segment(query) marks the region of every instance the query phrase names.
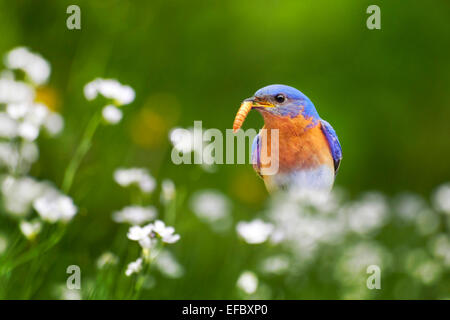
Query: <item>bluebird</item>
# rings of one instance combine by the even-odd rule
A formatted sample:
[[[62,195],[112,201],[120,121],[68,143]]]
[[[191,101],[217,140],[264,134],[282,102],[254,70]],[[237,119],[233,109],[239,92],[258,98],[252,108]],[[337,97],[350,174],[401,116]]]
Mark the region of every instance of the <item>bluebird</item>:
[[[265,124],[263,128],[255,138],[252,145],[252,160],[255,171],[262,177],[269,192],[294,188],[304,190],[330,191],[332,187],[342,159],[342,149],[336,133],[332,126],[326,121],[321,119],[314,105],[308,97],[298,90],[292,87],[284,85],[270,85],[258,90],[253,97],[244,100],[236,116],[233,127],[234,131],[238,130],[250,110],[255,109],[262,114]],[[263,169],[268,165],[274,142],[278,145],[278,170],[273,174],[265,174]],[[278,141],[272,141],[274,134],[271,129],[278,129]]]

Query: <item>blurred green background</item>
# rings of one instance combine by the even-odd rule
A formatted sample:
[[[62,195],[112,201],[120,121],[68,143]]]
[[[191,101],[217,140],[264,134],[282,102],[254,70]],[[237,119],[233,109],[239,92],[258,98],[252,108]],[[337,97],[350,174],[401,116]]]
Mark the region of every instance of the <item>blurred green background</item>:
[[[428,197],[436,186],[450,179],[450,89],[450,3],[446,1],[302,1],[164,1],[10,1],[0,0],[0,54],[18,46],[27,46],[51,62],[52,74],[44,95],[47,103],[65,117],[65,129],[57,139],[39,139],[40,159],[30,171],[33,176],[60,184],[65,168],[96,105],[85,100],[82,86],[97,77],[114,78],[136,89],[136,100],[123,108],[124,120],[116,126],[99,128],[93,146],[78,172],[70,195],[81,210],[60,245],[45,255],[49,261],[41,271],[42,285],[27,296],[22,289],[27,286],[26,265],[11,275],[10,289],[7,298],[52,298],[51,284],[66,280],[65,265],[80,264],[83,276],[95,278],[95,259],[106,250],[137,255],[137,249],[125,238],[127,227],[111,221],[111,212],[129,204],[129,195],[112,180],[116,167],[145,166],[160,181],[165,178],[173,179],[179,191],[187,197],[194,191],[207,188],[219,189],[232,201],[234,221],[253,219],[267,204],[267,195],[262,182],[254,173],[250,165],[220,165],[212,174],[195,165],[174,166],[170,159],[169,130],[175,126],[188,127],[196,120],[202,120],[204,128],[230,129],[240,101],[267,84],[282,83],[298,88],[314,102],[321,117],[330,122],[338,133],[343,149],[344,157],[336,183],[355,196],[367,190],[378,190],[390,196],[406,190]],[[186,201],[179,209],[175,226],[182,239],[172,250],[186,270],[181,279],[157,280],[154,288],[143,292],[142,298],[176,298],[197,299],[240,298],[234,284],[242,269],[253,269],[260,252],[237,239],[234,229],[218,234],[196,219]],[[343,298],[342,291],[326,282],[318,270],[296,282],[298,291],[288,285],[283,277],[270,280],[271,298]],[[444,287],[430,286],[422,290],[403,290],[399,295],[386,283],[386,290],[376,294],[374,298],[437,298],[448,294]],[[81,7],[81,30],[67,30],[66,7],[75,3]],[[368,30],[366,9],[371,3],[381,6],[381,30]],[[243,128],[258,128],[262,126],[262,118],[251,112]],[[394,238],[387,230],[380,239],[389,247]],[[315,263],[315,268],[334,263],[323,256]],[[158,206],[159,195],[156,191],[148,203]],[[425,245],[406,237],[403,244]],[[393,273],[392,282],[400,279],[401,275]]]

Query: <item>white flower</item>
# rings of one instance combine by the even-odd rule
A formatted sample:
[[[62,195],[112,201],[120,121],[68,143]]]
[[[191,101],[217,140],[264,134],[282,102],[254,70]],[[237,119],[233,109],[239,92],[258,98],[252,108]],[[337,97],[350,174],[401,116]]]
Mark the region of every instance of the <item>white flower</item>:
[[[39,54],[33,53],[24,47],[19,47],[12,50],[6,55],[5,60],[5,65],[10,69],[20,69],[24,71],[30,80],[36,84],[44,84],[48,79],[50,75],[50,64],[43,58]]]
[[[172,180],[168,179],[164,179],[162,182],[161,187],[162,191],[161,192],[161,201],[165,203],[169,202],[174,199],[175,195],[175,185]]]
[[[131,240],[139,242],[140,246],[144,249],[151,249],[156,245],[158,241],[156,235],[160,237],[163,242],[168,243],[174,243],[180,239],[180,237],[178,234],[174,234],[174,227],[166,227],[162,221],[157,220],[154,224],[149,224],[143,227],[138,226],[134,226],[130,227],[127,237]]]
[[[108,105],[103,108],[102,113],[104,120],[110,124],[115,124],[119,123],[123,116],[123,114],[121,110],[113,105]]]
[[[402,193],[395,198],[395,210],[397,214],[398,212],[399,217],[406,221],[411,222],[416,221],[417,217],[422,211],[426,210],[426,205],[424,200],[418,195],[411,193]]]
[[[153,220],[157,215],[156,207],[155,209],[153,206],[144,207],[138,206],[127,206],[121,210],[113,213],[113,221],[120,223],[128,223],[134,225],[140,225],[144,223]]]
[[[362,199],[353,203],[345,209],[344,209],[347,214],[350,229],[361,234],[366,234],[382,226],[386,220],[388,212],[388,207],[385,199],[381,194],[372,192],[364,195]]]
[[[137,273],[141,271],[142,269],[142,265],[143,261],[142,258],[138,258],[136,261],[129,263],[125,272],[126,276],[129,276],[133,274],[133,273]]]
[[[139,241],[144,239],[150,236],[151,231],[152,233],[153,227],[152,225],[148,225],[143,227],[137,226],[131,226],[129,230],[127,236],[130,240]]]
[[[114,265],[118,263],[119,259],[114,253],[108,252],[104,252],[97,260],[97,268],[99,269],[103,269],[105,266],[110,265]]]
[[[29,112],[25,115],[24,121],[31,123],[37,126],[41,126],[45,121],[49,115],[50,111],[47,106],[41,103],[34,103],[34,104],[30,106]]]
[[[115,101],[120,105],[125,105],[131,103],[135,98],[135,93],[133,89],[129,86],[123,85],[115,79],[104,79],[98,78],[86,84],[84,88],[84,94],[87,100],[92,100],[96,98],[99,93],[106,98],[111,99]]]
[[[38,160],[39,156],[39,150],[35,142],[24,142],[21,144],[20,151],[20,155],[22,159],[28,161],[26,162],[32,163]]]
[[[50,135],[54,136],[60,133],[64,127],[64,121],[63,117],[59,114],[54,112],[50,112],[48,116],[46,118],[44,123],[43,124],[44,127]]]
[[[389,253],[382,247],[376,243],[368,242],[361,242],[346,248],[337,262],[336,272],[343,275],[338,279],[344,283],[348,280],[360,280],[360,272],[366,272],[367,267],[371,265],[376,265],[382,268],[388,263],[389,257]]]
[[[123,187],[127,187],[131,185],[136,185],[140,188],[142,192],[146,193],[150,193],[154,190],[156,186],[156,182],[154,178],[149,174],[148,170],[141,168],[133,168],[125,169],[119,168],[114,173],[114,179],[119,185]]]
[[[444,213],[450,214],[450,183],[447,183],[437,188],[433,195],[433,203],[436,209],[439,211],[446,212]]]
[[[59,114],[52,112],[43,104],[39,103],[33,103],[24,102],[20,103],[11,103],[7,105],[6,111],[11,120],[7,124],[5,120],[0,118],[5,123],[8,133],[3,133],[0,129],[0,135],[19,136],[28,141],[33,141],[38,137],[41,126],[44,126],[50,134],[54,135],[60,132],[63,126],[63,119]]]
[[[0,137],[11,139],[17,136],[18,127],[18,123],[13,119],[10,118],[7,113],[1,112],[0,113]]]
[[[34,100],[35,92],[33,88],[27,84],[11,79],[0,78],[0,103],[6,103],[4,104],[15,103],[30,102]]]
[[[144,251],[144,255],[149,256],[150,253],[149,253],[148,249],[151,249],[157,246],[158,241],[156,238],[152,238],[149,236],[144,238],[143,238],[138,241],[140,246],[144,249],[147,249],[145,250]]]
[[[237,232],[247,243],[252,244],[257,244],[265,242],[273,231],[274,230],[274,226],[259,219],[257,219],[250,222],[239,222],[237,226]]]
[[[277,256],[272,256],[265,259],[261,264],[261,270],[266,273],[271,274],[281,274],[287,271],[289,267],[289,259],[287,256],[283,255],[275,255]]]
[[[52,223],[59,222],[57,221],[68,222],[75,216],[77,212],[77,208],[74,204],[72,199],[65,195],[61,194],[55,190],[49,192],[38,198],[33,202],[33,206],[43,220]]]
[[[39,126],[43,124],[50,112],[46,105],[39,103],[12,103],[7,105],[6,111],[11,118],[16,120],[20,120]]]
[[[42,227],[42,225],[40,221],[29,222],[25,221],[21,221],[19,226],[21,231],[29,241],[35,238],[37,234],[41,231]]]
[[[163,242],[168,243],[173,243],[177,242],[180,238],[180,235],[176,234],[174,234],[175,230],[173,227],[169,226],[165,226],[164,222],[160,220],[156,220],[151,226],[152,226],[152,231],[159,235],[161,237]]]
[[[222,220],[230,215],[230,204],[228,199],[221,193],[217,191],[213,190],[204,190],[196,193],[192,196],[190,203],[192,211],[202,220],[214,223],[215,221]]]
[[[183,153],[188,153],[194,150],[194,135],[193,130],[190,130],[182,128],[173,128],[169,133],[169,138],[175,148],[179,151]]]
[[[18,119],[24,118],[27,113],[28,113],[30,104],[27,102],[21,102],[19,103],[11,103],[6,106],[6,111],[9,116],[13,119],[17,120]]]
[[[155,264],[162,274],[170,278],[177,278],[181,277],[184,273],[184,269],[183,268],[178,262],[172,253],[167,250],[164,250],[160,252],[155,261]]]
[[[31,142],[23,141],[19,146],[11,142],[0,142],[0,166],[7,167],[11,171],[26,173],[29,169],[30,165],[38,159],[39,155],[39,151],[35,143]]]
[[[254,273],[250,271],[244,271],[239,277],[237,282],[237,286],[247,294],[252,294],[256,292],[258,285],[258,278],[255,273]]]
[[[32,204],[34,200],[52,188],[48,182],[39,182],[29,177],[16,178],[12,176],[4,176],[1,183],[1,191],[3,196],[4,206],[7,211],[15,216],[22,217],[26,216],[29,212]]]
[[[19,124],[18,131],[18,135],[28,141],[33,141],[38,137],[39,133],[39,127],[33,124],[26,122]]]
[[[0,142],[0,166],[11,168],[11,169],[16,167],[19,161],[19,155],[17,151],[17,150],[12,143],[6,142]]]

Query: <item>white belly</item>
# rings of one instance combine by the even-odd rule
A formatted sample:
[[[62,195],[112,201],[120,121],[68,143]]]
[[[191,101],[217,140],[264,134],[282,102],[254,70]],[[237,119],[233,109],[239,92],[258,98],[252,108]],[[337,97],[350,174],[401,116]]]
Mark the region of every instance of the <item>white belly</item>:
[[[282,189],[293,191],[314,191],[327,192],[331,191],[334,182],[335,174],[334,169],[328,166],[325,165],[312,169],[299,170],[288,173],[280,173],[270,176],[265,176],[264,179],[266,186],[270,191],[274,191]]]

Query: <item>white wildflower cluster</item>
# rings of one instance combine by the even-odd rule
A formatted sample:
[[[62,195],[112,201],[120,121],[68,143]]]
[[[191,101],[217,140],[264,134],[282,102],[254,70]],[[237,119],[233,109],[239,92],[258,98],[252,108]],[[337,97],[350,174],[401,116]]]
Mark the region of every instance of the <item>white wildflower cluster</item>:
[[[106,105],[102,110],[102,115],[104,119],[107,123],[114,124],[116,124],[120,122],[123,116],[123,114],[121,110],[115,106],[113,105]]]
[[[51,111],[43,104],[34,102],[36,86],[46,83],[50,75],[50,66],[48,62],[39,55],[31,52],[27,48],[19,47],[7,53],[4,60],[7,68],[11,70],[19,69],[24,71],[27,78],[32,81],[29,83],[14,79],[14,74],[10,71],[0,73],[0,103],[5,105],[5,112],[0,114],[2,123],[5,125],[1,131],[1,136],[7,138],[20,137],[30,141],[35,140],[39,133],[39,128],[44,127],[50,134],[58,134],[62,129],[63,125],[63,121],[60,115]]]
[[[394,200],[394,208],[395,212],[400,219],[404,222],[413,223],[421,213],[428,209],[427,208],[425,200],[420,196],[415,194],[411,193],[404,192],[396,196]]]
[[[98,78],[86,84],[84,88],[84,95],[87,100],[94,100],[99,94],[113,103],[103,107],[102,112],[103,119],[110,124],[116,124],[120,122],[123,116],[120,106],[129,104],[135,100],[135,91],[130,86],[121,84],[120,82],[114,79],[106,79]]]
[[[126,105],[134,101],[135,97],[135,93],[133,89],[129,86],[123,85],[118,81],[114,79],[106,79],[98,78],[86,84],[84,88],[84,94],[87,100],[92,100],[96,98],[99,94],[106,98],[115,101],[119,105]]]
[[[20,218],[24,218],[28,216],[32,208],[33,202],[51,188],[51,185],[47,182],[40,182],[31,177],[26,176],[22,177],[15,177],[12,175],[5,175],[1,177],[1,192],[4,203],[3,204],[5,210],[13,216]]]
[[[37,54],[32,53],[27,49],[22,47],[11,50],[5,57],[5,65],[10,69],[0,73],[0,166],[14,172],[27,173],[30,167],[38,158],[39,152],[35,141],[43,128],[49,135],[56,135],[62,131],[64,124],[63,118],[57,113],[52,111],[43,103],[35,102],[35,96],[36,86],[46,82],[50,74],[50,68],[47,61]],[[16,68],[23,70],[30,82],[26,82],[16,78],[13,72]]]
[[[269,237],[274,229],[274,226],[270,223],[265,222],[260,219],[257,219],[250,222],[239,222],[236,228],[238,233],[247,243],[252,244],[259,244],[265,242]]]
[[[289,247],[300,256],[304,258],[312,258],[322,244],[335,244],[352,232],[364,235],[377,231],[386,223],[387,207],[385,199],[379,194],[372,193],[366,194],[359,200],[340,205],[339,194],[325,195],[321,193],[308,198],[303,196],[292,198],[291,196],[281,195],[274,197],[269,211],[266,215],[271,222],[263,222],[260,218],[250,222],[241,222],[237,224],[237,232],[246,242],[252,244],[261,243],[269,240],[273,243],[280,243]]]
[[[142,227],[138,226],[131,226],[127,235],[130,240],[138,241],[142,248],[146,249],[150,249],[154,246],[155,240],[160,239],[162,242],[171,244],[176,242],[180,239],[179,235],[174,233],[175,229],[170,226],[166,226],[164,222],[160,220],[157,220],[153,223],[149,224]]]
[[[142,256],[135,261],[129,264],[125,273],[128,276],[134,273],[138,273],[141,271],[143,263],[151,263],[154,259],[156,264],[161,269],[165,266],[169,266],[168,270],[162,271],[167,275],[171,277],[179,277],[183,273],[182,268],[170,253],[164,253],[162,257],[164,261],[159,261],[161,252],[161,245],[164,243],[171,244],[177,242],[180,238],[179,234],[175,234],[175,229],[170,226],[166,226],[161,220],[156,220],[155,222],[142,227],[138,226],[134,226],[130,227],[127,236],[130,240],[137,241],[142,249]]]
[[[42,228],[42,223],[38,220],[35,221],[31,221],[31,222],[26,221],[22,221],[19,226],[21,231],[25,236],[27,239],[32,240],[38,235]]]
[[[386,223],[389,208],[384,196],[379,193],[367,193],[359,200],[349,204],[348,206],[344,206],[343,210],[340,214],[346,215],[348,226],[351,231],[362,234],[367,234],[370,232],[377,230]]]
[[[40,130],[42,127],[46,129],[48,133],[54,135],[59,133],[63,127],[63,118],[58,114],[49,110],[43,103],[22,102],[24,103],[18,103],[8,104],[6,107],[6,113],[0,114],[7,127],[2,130],[3,137],[8,138],[13,138],[18,137],[28,141],[34,141],[39,135]]]
[[[231,204],[228,198],[220,192],[216,190],[202,190],[194,193],[190,200],[190,208],[200,220],[210,225],[214,231],[218,231],[218,232],[227,230],[231,225],[232,221],[231,212]]]
[[[50,64],[43,58],[38,54],[31,52],[28,48],[24,47],[19,47],[14,49],[7,53],[4,59],[4,62],[7,68],[12,70],[17,69],[22,70],[26,75],[28,79],[37,85],[41,85],[46,83],[50,75],[51,69]]]
[[[113,220],[118,223],[128,223],[132,225],[141,225],[144,223],[154,220],[157,216],[157,211],[155,207],[151,206],[144,207],[135,205],[131,206],[127,206],[120,210],[113,213]]]
[[[154,190],[156,186],[156,182],[154,178],[150,174],[148,170],[143,168],[118,168],[114,173],[114,179],[119,185],[123,187],[136,186],[144,193],[150,193]]]
[[[366,287],[368,267],[379,267],[386,276],[393,270],[404,270],[408,276],[425,285],[431,285],[445,278],[450,266],[450,237],[442,231],[449,222],[448,215],[449,184],[444,184],[436,189],[431,198],[433,207],[429,206],[422,196],[410,192],[401,194],[390,200],[379,192],[368,192],[353,200],[346,199],[343,192],[338,189],[330,194],[280,194],[272,196],[268,209],[260,217],[248,222],[244,221],[236,223],[236,232],[247,244],[260,244],[266,242],[272,246],[265,248],[276,248],[277,254],[263,258],[260,262],[258,270],[265,277],[285,275],[289,277],[300,277],[299,272],[310,272],[308,268],[314,263],[321,264],[342,290],[342,297],[350,299],[372,298],[374,293]],[[392,234],[391,228],[409,228],[415,232],[417,246],[400,239],[398,243],[383,243],[375,238],[378,234],[387,230]],[[254,290],[257,276],[252,272],[241,275],[237,286],[247,294]],[[396,291],[399,297],[407,293],[400,284]],[[335,264],[327,264],[328,259],[334,259]]]
[[[42,219],[43,220],[50,223],[63,222],[68,222],[74,217],[77,212],[77,208],[74,204],[72,199],[66,195],[62,194],[57,190],[52,190],[37,198],[33,203],[34,208]]]
[[[17,178],[10,175],[6,175],[0,178],[1,187],[1,191],[4,203],[4,207],[9,214],[19,218],[25,218],[29,216],[32,208],[36,211],[41,219],[47,222],[53,223],[58,222],[69,222],[78,211],[71,198],[62,194],[48,182],[40,182],[31,177],[26,176]],[[24,232],[26,236],[28,235]]]
[[[125,272],[126,276],[130,276],[135,273],[138,273],[142,270],[143,260],[142,258],[138,258],[137,260],[130,263],[129,263]]]
[[[0,103],[4,104],[15,103],[21,103],[25,101],[33,101],[35,97],[35,89],[30,84],[20,81],[16,81],[13,74],[8,72],[2,72],[0,75]]]
[[[142,250],[141,255],[136,261],[129,263],[125,272],[126,276],[142,272],[143,266],[153,264],[165,276],[173,278],[177,278],[183,275],[184,269],[170,252],[162,248],[164,244],[172,244],[176,242],[180,239],[180,235],[175,233],[174,227],[168,226],[161,220],[155,220],[158,214],[157,209],[153,206],[130,205],[125,207],[119,211],[113,212],[113,220],[118,223],[127,223],[132,225],[129,229],[127,235],[128,239],[138,242]],[[119,168],[114,173],[114,180],[123,187],[128,187],[134,185],[143,193],[151,193],[156,187],[156,181],[145,168]],[[162,182],[160,198],[163,203],[169,203],[175,199],[176,190],[173,181],[166,179]]]
[[[237,287],[245,293],[245,294],[250,295],[255,293],[258,287],[258,285],[259,281],[257,275],[253,272],[249,271],[246,271],[242,272],[237,281]]]
[[[0,177],[0,194],[2,206],[5,212],[15,218],[20,220],[19,228],[27,239],[32,240],[38,235],[43,226],[43,222],[69,222],[78,211],[71,198],[60,193],[51,183],[44,181],[39,181],[27,175],[33,163],[39,159],[39,149],[36,141],[43,128],[49,135],[56,135],[62,131],[64,124],[63,118],[57,113],[50,110],[45,104],[35,101],[37,87],[44,84],[49,80],[51,68],[49,63],[39,55],[24,47],[18,47],[5,54],[4,63],[7,69],[0,73],[0,169],[2,173]],[[38,216],[27,220],[32,214],[34,209]],[[24,80],[20,76],[17,70],[21,70],[25,76]]]
[[[63,222],[68,222],[74,217],[77,212],[77,208],[70,197],[62,194],[50,183],[46,181],[40,182],[29,176],[19,177],[15,177],[11,175],[5,175],[0,178],[1,192],[5,211],[15,218],[22,219],[19,226],[24,236],[30,240],[34,239],[40,231],[42,227],[41,221],[50,223]],[[36,220],[30,221],[22,220],[29,217],[33,208],[41,220]]]

